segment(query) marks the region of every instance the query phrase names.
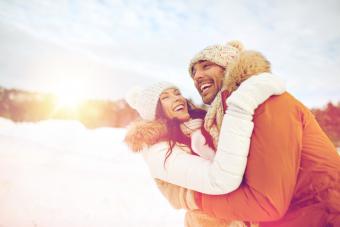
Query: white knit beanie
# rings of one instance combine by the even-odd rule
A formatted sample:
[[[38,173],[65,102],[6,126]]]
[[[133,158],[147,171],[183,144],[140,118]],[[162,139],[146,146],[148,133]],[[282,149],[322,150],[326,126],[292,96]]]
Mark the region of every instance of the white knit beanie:
[[[200,61],[204,61],[205,60],[210,61],[225,68],[232,62],[236,60],[241,52],[245,49],[244,48],[243,44],[239,41],[234,40],[236,41],[231,41],[224,45],[215,45],[209,46],[204,49],[195,55],[192,59],[189,65],[189,74],[192,75],[192,69],[195,64]]]
[[[125,99],[129,105],[137,111],[144,120],[155,120],[157,104],[160,96],[163,91],[170,88],[175,88],[177,87],[172,84],[167,82],[159,82],[144,88],[140,87],[136,87],[130,90],[127,94],[125,98]]]

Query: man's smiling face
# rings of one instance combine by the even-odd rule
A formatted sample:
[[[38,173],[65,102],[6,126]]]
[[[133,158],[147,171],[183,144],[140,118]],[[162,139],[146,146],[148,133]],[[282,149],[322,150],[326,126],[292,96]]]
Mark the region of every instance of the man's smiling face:
[[[224,76],[225,69],[221,66],[209,61],[199,61],[193,66],[192,71],[192,78],[194,81],[195,86],[201,96],[204,103],[207,104],[211,104],[215,97],[222,87]]]

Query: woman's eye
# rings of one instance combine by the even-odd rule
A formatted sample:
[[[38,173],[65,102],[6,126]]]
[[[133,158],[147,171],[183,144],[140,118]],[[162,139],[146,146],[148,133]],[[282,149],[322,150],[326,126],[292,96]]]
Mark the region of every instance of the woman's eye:
[[[165,100],[169,97],[168,96],[165,96],[161,97],[161,100]]]

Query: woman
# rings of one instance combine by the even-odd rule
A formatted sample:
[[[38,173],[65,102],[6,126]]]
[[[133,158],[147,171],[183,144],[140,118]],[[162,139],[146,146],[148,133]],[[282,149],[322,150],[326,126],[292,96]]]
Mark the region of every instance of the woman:
[[[238,188],[242,180],[247,161],[250,139],[253,127],[252,118],[254,109],[242,108],[244,102],[256,103],[255,108],[272,95],[284,93],[284,84],[275,76],[266,74],[253,77],[242,83],[243,89],[239,89],[232,93],[227,101],[228,107],[223,119],[220,136],[222,142],[217,145],[216,155],[210,150],[215,148],[211,138],[202,127],[203,112],[194,108],[180,93],[178,89],[171,84],[161,82],[144,89],[134,90],[126,98],[128,103],[138,111],[144,121],[135,124],[129,129],[125,140],[133,151],[141,151],[153,177],[189,189],[207,194],[226,194]],[[256,92],[252,87],[251,96],[247,90],[249,84],[260,87]]]
[[[127,97],[128,103],[139,112],[144,121],[136,122],[129,129],[125,140],[133,151],[142,151],[145,160],[149,167],[151,174],[155,179],[158,187],[173,207],[177,209],[183,208],[187,209],[185,220],[185,226],[215,226],[226,227],[247,226],[241,221],[229,221],[218,219],[199,211],[193,190],[210,194],[228,193],[238,188],[241,182],[246,164],[251,132],[253,127],[252,122],[253,109],[245,110],[237,106],[241,102],[242,92],[235,92],[230,97],[228,111],[225,117],[226,132],[221,128],[221,134],[228,137],[232,143],[236,140],[235,147],[227,144],[219,145],[217,158],[211,163],[215,155],[211,148],[215,148],[212,137],[207,133],[202,125],[205,112],[196,108],[182,96],[177,88],[167,83],[158,83],[145,89],[133,90]],[[248,85],[252,86],[260,85],[261,89],[257,91],[252,90],[252,97],[244,96],[245,101],[254,101],[254,108],[273,94],[280,94],[285,90],[281,81],[274,77],[266,75],[263,79],[261,75],[247,81]],[[243,85],[245,93],[247,93],[247,85]],[[200,158],[190,154],[198,154]],[[257,224],[250,224],[250,226],[257,226]]]
[[[190,153],[197,155],[211,161],[215,153],[213,149],[214,147],[211,136],[202,128],[203,119],[207,111],[196,107],[182,96],[181,95],[179,90],[172,84],[162,82],[155,84],[147,89],[152,89],[157,86],[162,87],[165,89],[159,96],[156,107],[156,117],[157,121],[153,122],[135,122],[133,126],[135,127],[146,127],[145,130],[153,128],[161,127],[157,135],[153,135],[152,138],[161,137],[163,136],[168,137],[169,148],[167,157],[170,155],[172,150],[176,143],[186,145],[186,147],[190,149]],[[131,138],[137,132],[130,129],[129,133],[133,135],[128,135],[126,139],[129,145],[132,145],[132,150],[139,150],[142,148],[135,148],[131,142]],[[144,119],[154,119],[154,117],[147,117],[145,111],[149,111],[149,108],[144,108],[139,111]],[[133,105],[130,97],[128,98],[130,105]],[[137,142],[142,142],[141,138],[136,138]],[[157,99],[158,95],[151,95]],[[141,106],[148,106],[144,102]],[[140,93],[134,91],[130,93]],[[144,96],[142,91],[140,95]],[[175,101],[173,97],[177,97]]]

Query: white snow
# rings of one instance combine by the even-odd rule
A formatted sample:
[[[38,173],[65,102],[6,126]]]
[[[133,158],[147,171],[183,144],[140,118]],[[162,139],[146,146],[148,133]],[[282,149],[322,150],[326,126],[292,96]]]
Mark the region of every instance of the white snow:
[[[87,129],[77,122],[72,121],[50,120],[37,123],[16,123],[0,118],[0,227],[109,227],[160,226],[164,227],[183,226],[184,212],[173,209],[163,197],[155,185],[141,156],[130,151],[122,141],[125,133],[125,129],[102,128],[93,130]]]

